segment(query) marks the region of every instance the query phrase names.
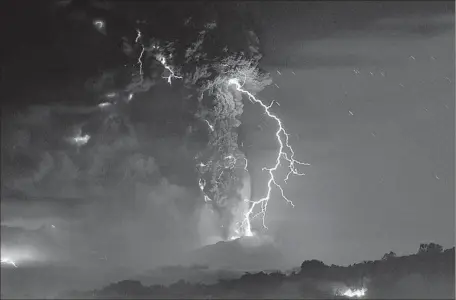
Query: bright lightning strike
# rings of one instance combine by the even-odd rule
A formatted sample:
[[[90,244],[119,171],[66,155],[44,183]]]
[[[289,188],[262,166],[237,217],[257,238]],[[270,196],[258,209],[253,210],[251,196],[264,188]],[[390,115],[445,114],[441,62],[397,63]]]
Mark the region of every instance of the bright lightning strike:
[[[289,143],[289,135],[286,131],[280,118],[271,112],[270,109],[274,102],[269,105],[264,104],[261,100],[256,98],[253,94],[243,89],[238,79],[233,78],[228,81],[228,85],[234,85],[237,91],[248,96],[249,100],[253,103],[261,105],[266,115],[277,123],[278,128],[275,134],[279,147],[274,166],[267,168],[265,167],[261,169],[269,173],[269,179],[267,185],[267,191],[264,197],[256,201],[245,200],[252,204],[249,209],[245,214],[244,220],[242,222],[241,227],[246,235],[252,235],[250,221],[261,215],[262,219],[263,227],[268,228],[265,224],[265,219],[268,203],[270,199],[273,185],[277,187],[280,191],[282,196],[288,203],[294,207],[294,205],[292,201],[286,197],[282,186],[277,182],[274,174],[278,169],[283,159],[288,163],[289,171],[285,179],[285,183],[287,181],[290,175],[297,175],[301,176],[306,174],[300,173],[297,169],[297,165],[310,165],[294,159],[295,153]],[[258,205],[260,211],[252,216]]]
[[[142,58],[145,51],[145,49],[144,45],[140,42],[141,47],[141,51],[139,56],[138,59],[137,63],[139,66],[139,73],[141,77],[141,83],[143,80],[143,67]],[[137,33],[137,35],[135,39],[135,43],[138,43],[140,40],[142,36],[141,31],[138,29],[136,29]]]
[[[17,265],[16,264],[12,259],[8,258],[1,258],[1,264],[11,265],[17,268]]]
[[[98,107],[102,108],[107,107],[111,105],[111,103],[107,102],[102,102],[104,103],[100,103],[99,102]]]
[[[174,71],[171,68],[167,63],[165,58],[163,57],[161,57],[160,62],[164,67],[164,68],[170,72],[170,75],[164,77],[162,78],[167,79],[167,81],[171,86],[172,80],[173,78],[182,79],[183,77],[175,75]]]
[[[254,95],[242,88],[248,75],[244,74],[244,81],[241,86],[239,79],[233,78],[228,81],[228,85],[234,85],[237,90],[243,94],[247,95],[250,101],[261,105],[266,115],[277,123],[278,128],[275,134],[279,147],[274,166],[267,168],[262,168],[269,173],[268,187],[266,195],[262,198],[256,201],[245,200],[250,206],[244,217],[239,229],[243,231],[243,235],[252,236],[251,225],[250,221],[259,216],[262,217],[263,228],[268,228],[265,224],[265,219],[268,203],[270,199],[273,185],[277,187],[280,191],[282,196],[290,205],[294,206],[293,202],[287,198],[281,185],[276,181],[275,174],[283,160],[287,161],[289,171],[284,180],[285,184],[291,175],[305,175],[297,170],[297,165],[310,165],[294,159],[295,153],[289,143],[289,135],[284,128],[281,119],[271,112],[271,108],[275,101],[268,105],[264,104],[261,100],[257,99]],[[173,78],[182,79],[183,77],[176,75],[173,69],[168,63],[164,54],[159,52],[154,56],[170,74],[163,77],[171,86]],[[138,28],[135,43],[140,43],[141,47],[141,52],[138,59],[139,71],[142,83],[143,77],[143,63],[142,59],[146,49],[144,45],[141,41],[142,36],[141,32]],[[203,192],[207,182],[200,179],[199,186],[204,195],[204,200],[207,202],[212,200]],[[236,160],[227,156],[228,161],[226,162],[231,169],[235,164]],[[205,120],[210,130],[214,131],[214,126],[206,120]],[[248,161],[245,159],[244,169],[247,170]],[[157,45],[153,45],[147,49],[157,49]],[[260,209],[258,213],[254,214],[257,210],[257,205]],[[274,85],[279,88],[277,84]]]
[[[214,126],[211,124],[210,123],[208,120],[205,120],[205,121],[212,132],[213,130],[214,132]]]
[[[135,43],[139,43],[138,42],[142,35],[139,29],[136,29],[137,33],[137,37],[135,39]]]
[[[162,77],[167,80],[167,81],[171,86],[172,80],[172,79],[176,78],[178,79],[182,79],[183,77],[176,75],[172,68],[168,64],[165,57],[163,55],[159,54],[155,57],[162,65],[165,69],[169,71],[170,75]],[[142,37],[142,32],[138,29],[136,29],[137,35],[135,39],[135,43],[139,42],[141,46],[141,50],[137,63],[139,66],[139,73],[141,77],[141,82],[140,80],[141,84],[143,80],[143,64],[142,60],[144,53],[146,49],[144,45],[141,41]],[[151,49],[156,49],[156,46],[152,45]]]

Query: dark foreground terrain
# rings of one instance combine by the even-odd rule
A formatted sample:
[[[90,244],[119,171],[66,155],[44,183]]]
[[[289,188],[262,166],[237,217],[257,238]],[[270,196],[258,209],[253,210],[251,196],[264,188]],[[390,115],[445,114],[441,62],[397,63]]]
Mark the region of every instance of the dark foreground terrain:
[[[417,253],[412,255],[398,257],[392,252],[385,254],[381,260],[371,261],[366,261],[345,267],[334,265],[328,266],[317,260],[304,261],[299,269],[288,274],[280,272],[269,272],[247,273],[236,279],[222,279],[212,284],[192,283],[182,280],[168,286],[160,285],[144,286],[139,280],[125,280],[111,284],[101,289],[83,293],[75,292],[64,295],[73,298],[183,298],[280,298],[341,298],[348,297],[341,294],[348,289],[366,289],[366,293],[363,298],[414,298],[455,299],[455,248],[443,250],[439,244],[421,244]]]

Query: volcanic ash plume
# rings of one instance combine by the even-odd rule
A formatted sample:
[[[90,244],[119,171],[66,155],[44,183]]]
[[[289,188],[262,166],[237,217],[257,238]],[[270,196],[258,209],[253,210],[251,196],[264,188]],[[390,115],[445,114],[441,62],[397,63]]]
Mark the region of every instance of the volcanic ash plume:
[[[204,236],[218,236],[222,241],[244,236],[252,236],[250,225],[250,213],[246,215],[251,204],[250,197],[250,179],[247,168],[248,162],[246,157],[239,145],[237,130],[241,124],[240,118],[243,113],[243,99],[247,95],[238,88],[242,87],[249,91],[249,95],[254,95],[272,83],[270,76],[259,69],[260,56],[258,39],[252,30],[240,30],[240,37],[232,41],[226,39],[226,26],[232,27],[232,23],[219,25],[218,19],[222,15],[215,14],[206,21],[198,22],[189,27],[186,21],[174,40],[168,40],[151,25],[137,23],[134,36],[122,40],[129,50],[125,52],[135,69],[132,73],[131,81],[123,91],[126,105],[136,98],[135,94],[147,91],[151,87],[161,83],[166,83],[174,88],[183,88],[187,94],[185,106],[197,124],[190,125],[189,135],[200,141],[203,134],[206,138],[201,150],[194,156],[198,175],[197,181],[205,201],[202,212],[202,223],[213,224],[211,229],[204,229]],[[214,47],[215,42],[221,47]]]
[[[248,160],[239,147],[237,129],[241,124],[240,117],[243,112],[242,94],[229,84],[231,78],[241,78],[245,86],[254,93],[258,92],[271,83],[269,76],[261,72],[258,67],[258,62],[251,58],[233,55],[211,65],[219,76],[202,86],[197,116],[201,121],[204,130],[208,132],[208,146],[196,157],[200,188],[203,193],[206,203],[210,203],[213,209],[221,217],[222,240],[227,240],[245,236],[252,236],[249,218],[245,216],[250,206],[250,178],[248,172]]]
[[[229,228],[229,236],[233,239],[240,237],[243,235],[248,236],[252,236],[253,234],[250,227],[250,222],[245,227],[241,228],[241,224],[245,221],[246,215],[249,209],[249,205],[251,197],[251,185],[250,174],[246,171],[242,181],[242,185],[238,192],[239,199],[233,203],[237,203],[233,208],[232,212],[233,216],[232,221]]]

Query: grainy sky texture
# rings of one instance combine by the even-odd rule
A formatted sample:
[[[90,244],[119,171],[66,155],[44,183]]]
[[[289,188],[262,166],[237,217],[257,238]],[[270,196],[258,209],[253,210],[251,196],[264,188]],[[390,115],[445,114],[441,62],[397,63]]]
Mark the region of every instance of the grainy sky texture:
[[[290,197],[295,199],[296,208],[291,209],[278,200],[272,204],[270,220],[276,222],[277,235],[291,246],[290,255],[297,253],[335,263],[349,263],[361,259],[372,259],[391,249],[399,253],[414,252],[419,241],[434,240],[448,247],[454,244],[454,164],[454,98],[454,5],[447,2],[404,2],[368,3],[344,1],[339,3],[330,2],[310,3],[272,3],[270,10],[281,15],[264,31],[265,53],[264,63],[278,86],[263,93],[264,97],[275,99],[282,104],[278,109],[285,120],[289,131],[295,134],[293,141],[300,158],[313,165],[305,168],[306,178],[295,178],[288,183]],[[264,162],[271,152],[272,140],[266,135],[271,128],[263,125],[263,129],[250,136],[252,146],[247,155]],[[254,128],[259,119],[249,119],[248,123]]]
[[[325,2],[280,2],[258,3],[248,6],[260,27],[258,32],[263,54],[262,67],[271,73],[274,83],[259,94],[262,99],[281,103],[274,108],[291,135],[297,158],[311,164],[303,169],[307,176],[289,179],[286,195],[296,203],[294,209],[274,193],[266,220],[269,230],[264,233],[272,236],[289,262],[297,265],[305,259],[319,259],[328,264],[348,264],[358,261],[380,258],[385,252],[407,253],[416,251],[420,242],[434,241],[446,247],[454,246],[455,239],[454,168],[455,122],[454,2],[401,2]],[[87,80],[103,67],[95,63],[103,57],[107,68],[123,64],[121,50],[114,41],[109,53],[105,52],[107,40],[92,27],[77,22],[91,17],[80,12],[71,15],[71,21],[50,18],[45,8],[24,11],[16,5],[8,20],[15,23],[8,37],[2,73],[2,95],[11,104],[2,117],[2,152],[9,154],[2,165],[2,248],[19,246],[11,227],[19,227],[33,236],[36,228],[53,243],[40,241],[34,246],[47,259],[81,260],[97,250],[97,258],[108,256],[139,267],[147,260],[153,266],[158,261],[172,261],[174,252],[194,249],[200,245],[198,211],[202,200],[192,172],[191,150],[195,141],[182,141],[181,109],[171,104],[183,94],[165,84],[137,96],[131,105],[115,107],[115,112],[95,113],[94,100],[83,90]],[[246,104],[242,122],[242,134],[253,183],[253,198],[262,196],[266,179],[260,168],[270,163],[276,148],[273,123],[268,123],[254,105]],[[93,135],[86,151],[80,152],[66,141],[80,129],[86,130]],[[107,171],[102,166],[109,165],[112,176],[102,185],[78,176],[80,168],[89,175]],[[128,121],[105,122],[106,114],[129,115]],[[82,40],[71,32],[89,32]],[[7,225],[12,243],[3,238]],[[65,250],[68,245],[75,245],[71,253]],[[115,141],[106,147],[105,140]]]

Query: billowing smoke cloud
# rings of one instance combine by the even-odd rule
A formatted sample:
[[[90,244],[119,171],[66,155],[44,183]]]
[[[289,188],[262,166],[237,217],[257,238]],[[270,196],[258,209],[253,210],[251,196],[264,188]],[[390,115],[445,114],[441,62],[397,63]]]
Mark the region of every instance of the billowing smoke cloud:
[[[244,228],[239,228],[239,218],[248,208],[248,199],[239,194],[239,189],[247,182],[243,179],[248,177],[247,159],[239,146],[237,129],[241,125],[240,118],[243,112],[242,95],[228,83],[230,79],[237,78],[253,95],[271,83],[270,77],[257,67],[261,58],[259,48],[259,39],[251,29],[244,27],[245,23],[234,21],[238,14],[227,11],[219,12],[227,7],[216,7],[211,7],[204,17],[189,15],[174,19],[168,36],[157,30],[157,22],[168,22],[164,20],[139,21],[131,36],[122,38],[122,50],[131,61],[133,67],[131,80],[123,90],[127,102],[143,92],[147,91],[152,87],[167,83],[183,90],[186,110],[193,115],[193,120],[187,124],[186,138],[199,140],[206,136],[206,145],[201,147],[194,157],[199,179],[198,183],[206,203],[205,208],[212,217],[220,220],[214,226],[221,231],[218,235],[222,239],[245,235]],[[110,75],[102,74],[94,86],[95,91],[106,90],[103,86],[113,86],[119,75],[113,77],[111,71]],[[227,32],[237,28],[236,34]]]
[[[172,156],[191,161],[192,155],[188,153],[184,145],[179,148],[174,147],[176,138],[158,139],[143,133],[140,125],[130,121],[126,112],[116,114],[99,109],[81,125],[77,113],[60,113],[58,109],[47,107],[47,114],[31,110],[20,118],[13,118],[8,123],[11,127],[10,136],[3,137],[4,162],[3,166],[2,225],[12,227],[21,227],[30,233],[20,239],[21,243],[12,248],[8,245],[13,239],[2,239],[2,249],[16,249],[16,253],[42,245],[39,260],[60,257],[61,260],[96,262],[106,257],[109,264],[145,268],[164,263],[173,257],[178,257],[179,252],[191,249],[199,245],[197,230],[198,219],[195,212],[201,199],[197,185],[165,175],[167,169],[176,170],[183,167],[179,160],[173,160]],[[75,128],[80,128],[83,134],[87,134],[91,137],[86,144],[80,146],[70,143]],[[52,124],[61,124],[65,116],[69,124],[66,130],[51,129]],[[148,150],[152,147],[167,149],[166,155],[160,155]],[[36,113],[40,114],[40,121],[36,120]]]
[[[243,57],[236,57],[230,56],[212,65],[219,74],[213,81],[207,83],[202,89],[197,116],[206,126],[206,130],[209,135],[208,147],[198,155],[197,159],[201,180],[201,188],[207,197],[206,201],[212,202],[214,208],[226,221],[223,225],[225,229],[222,236],[226,239],[233,236],[233,226],[239,226],[239,220],[235,221],[233,213],[246,205],[250,199],[250,194],[246,197],[239,193],[240,188],[250,184],[247,159],[239,146],[238,135],[236,130],[241,124],[240,119],[243,109],[242,96],[226,83],[231,78],[243,78],[245,86],[250,88],[254,92],[262,90],[265,86],[271,82],[267,76],[260,73],[255,62],[250,61]],[[238,236],[245,234],[239,231]]]
[[[117,265],[146,267],[165,263],[180,252],[235,236],[238,223],[247,209],[250,196],[250,181],[245,156],[239,144],[237,132],[243,110],[242,96],[226,83],[232,77],[238,78],[250,92],[257,93],[272,81],[257,68],[260,59],[258,39],[253,32],[243,27],[245,23],[235,21],[236,12],[218,14],[221,8],[208,7],[202,16],[198,9],[189,10],[189,15],[180,16],[170,30],[161,32],[157,23],[173,19],[165,13],[158,19],[127,23],[117,41],[123,46],[115,49],[124,55],[127,64],[112,65],[87,81],[85,86],[95,103],[74,106],[58,105],[33,106],[18,116],[10,116],[8,134],[2,137],[3,172],[2,224],[32,230],[38,236],[51,236],[45,251],[51,254],[44,257],[59,257],[58,253],[67,253],[66,258],[82,257],[90,263],[101,259]],[[102,18],[105,30],[99,39],[112,39],[110,17]],[[171,71],[181,78],[168,82]],[[143,36],[137,40],[139,31]]]

